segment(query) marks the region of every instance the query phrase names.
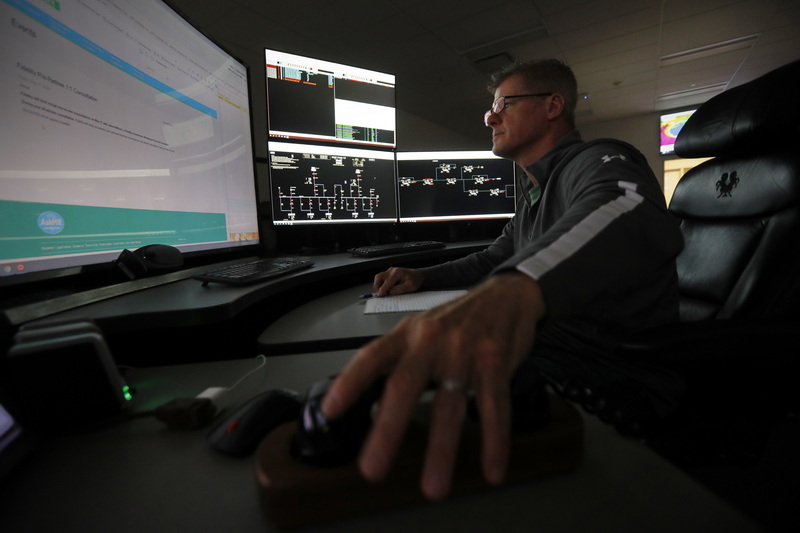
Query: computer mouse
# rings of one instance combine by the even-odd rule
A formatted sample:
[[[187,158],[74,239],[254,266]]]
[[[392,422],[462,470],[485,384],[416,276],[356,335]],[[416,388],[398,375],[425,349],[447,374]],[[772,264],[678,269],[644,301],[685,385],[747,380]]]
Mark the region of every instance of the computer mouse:
[[[380,397],[386,380],[379,380],[371,386],[345,414],[335,419],[329,420],[322,412],[321,407],[322,401],[334,378],[329,378],[315,383],[310,387],[298,421],[298,428],[291,444],[291,452],[298,461],[317,466],[338,466],[355,459],[368,432],[372,425],[372,407]]]
[[[343,416],[329,420],[321,410],[322,401],[335,377],[315,382],[310,388],[298,420],[298,429],[291,442],[291,453],[296,460],[315,466],[337,466],[348,463],[356,458],[367,435],[372,426],[374,404],[379,400],[385,385],[385,378],[376,381]],[[550,423],[550,412],[544,379],[532,364],[523,364],[512,381],[512,418],[514,430],[520,432],[536,431]],[[477,411],[472,401],[471,408],[477,419]]]
[[[279,425],[297,419],[304,405],[302,395],[293,391],[282,389],[273,389],[261,393],[248,400],[209,432],[207,439],[211,446],[216,450],[227,455],[238,457],[244,457],[253,453],[263,438]]]
[[[137,249],[134,253],[142,261],[148,272],[153,272],[174,270],[180,268],[183,264],[183,258],[182,253],[176,248],[168,245],[152,244]]]

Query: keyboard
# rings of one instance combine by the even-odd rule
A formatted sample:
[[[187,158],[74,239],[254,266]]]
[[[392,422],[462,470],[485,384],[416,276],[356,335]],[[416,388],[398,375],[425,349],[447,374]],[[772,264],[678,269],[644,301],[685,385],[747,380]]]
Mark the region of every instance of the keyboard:
[[[384,244],[369,245],[352,248],[347,251],[355,255],[366,257],[374,257],[428,250],[444,248],[445,244],[439,241],[409,241],[407,242],[399,242]]]
[[[202,281],[204,286],[210,282],[214,282],[233,285],[246,285],[277,277],[312,266],[314,262],[310,259],[292,258],[268,258],[230,265],[207,271],[194,275],[193,278]]]

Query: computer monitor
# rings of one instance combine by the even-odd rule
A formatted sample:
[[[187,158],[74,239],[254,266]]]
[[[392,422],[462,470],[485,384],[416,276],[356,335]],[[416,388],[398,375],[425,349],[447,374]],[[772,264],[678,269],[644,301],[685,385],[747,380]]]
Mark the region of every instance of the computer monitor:
[[[663,155],[673,154],[675,141],[678,135],[686,122],[697,109],[693,109],[660,115],[660,153]]]
[[[398,207],[400,223],[416,222],[503,219],[511,218],[515,212],[515,164],[511,161],[497,157],[490,151],[427,151],[423,152],[397,152]]]
[[[299,140],[389,148],[396,147],[395,82],[394,75],[273,50],[265,49],[265,58],[269,140]]]
[[[112,262],[122,251],[154,243],[172,245],[187,253],[236,250],[259,244],[255,169],[247,66],[212,41],[161,0],[117,0],[113,2],[72,0],[51,1],[9,0],[0,4],[3,26],[0,37],[0,116],[3,125],[0,146],[0,283],[28,275]]]
[[[276,142],[269,142],[269,168],[271,195],[272,221],[275,226],[377,223],[393,223],[397,221],[397,207],[395,185],[395,169],[394,152],[390,150],[365,149],[342,146],[329,146]]]

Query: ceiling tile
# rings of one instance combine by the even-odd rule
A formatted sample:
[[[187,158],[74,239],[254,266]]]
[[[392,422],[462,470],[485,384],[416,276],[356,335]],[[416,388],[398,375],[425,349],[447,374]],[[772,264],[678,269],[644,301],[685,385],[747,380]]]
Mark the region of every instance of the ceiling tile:
[[[264,46],[396,74],[400,109],[485,145],[487,137],[480,120],[489,98],[484,88],[487,75],[458,52],[498,40],[543,23],[546,37],[527,42],[503,43],[499,50],[518,60],[553,57],[565,59],[575,70],[581,92],[589,92],[590,100],[580,103],[579,125],[699,103],[710,96],[657,101],[658,94],[717,84],[733,87],[800,57],[800,2],[794,0],[350,0],[341,3],[328,0],[294,0],[287,2],[256,0],[170,0],[198,26],[260,71]],[[751,49],[659,69],[658,57],[749,34],[761,34]]]

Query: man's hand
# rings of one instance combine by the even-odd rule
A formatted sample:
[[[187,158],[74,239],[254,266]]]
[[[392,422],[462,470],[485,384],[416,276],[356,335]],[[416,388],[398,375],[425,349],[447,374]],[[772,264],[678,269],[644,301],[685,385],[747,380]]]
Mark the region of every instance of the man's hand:
[[[424,274],[418,270],[405,268],[393,267],[376,275],[374,279],[373,288],[375,292],[378,296],[393,295],[397,295],[416,291],[421,287],[424,280]]]
[[[543,296],[537,282],[517,272],[495,276],[457,300],[405,319],[391,332],[363,347],[334,382],[323,403],[323,412],[332,419],[343,414],[365,389],[380,376],[387,376],[386,386],[373,427],[361,451],[358,466],[367,480],[378,481],[387,475],[402,440],[411,414],[430,381],[439,383],[433,406],[429,441],[421,483],[422,492],[430,499],[441,499],[449,493],[461,428],[467,409],[466,391],[474,391],[482,427],[482,468],[487,482],[498,484],[504,480],[509,451],[511,418],[510,383],[516,369],[529,353],[534,341],[537,322],[546,314]]]

